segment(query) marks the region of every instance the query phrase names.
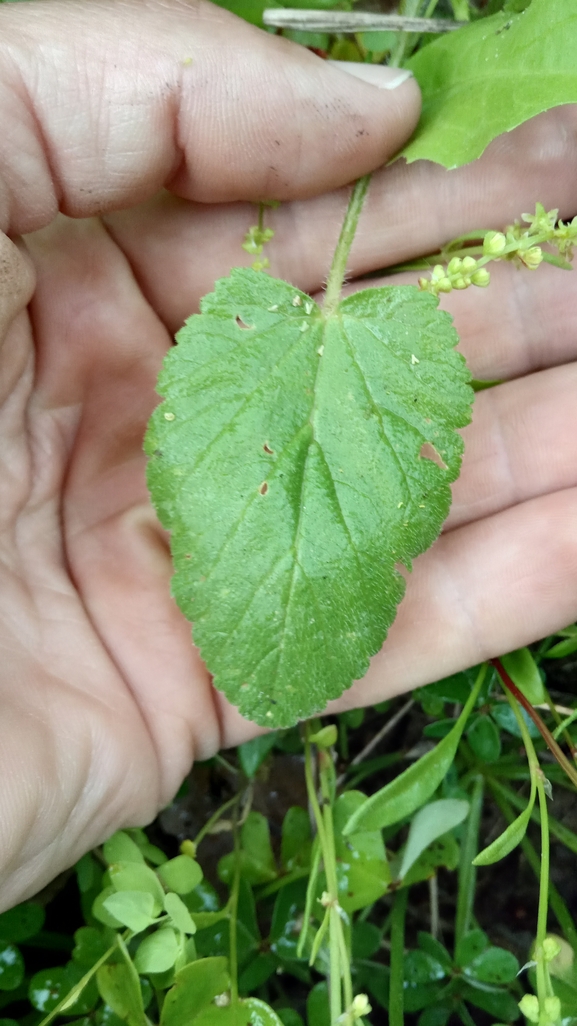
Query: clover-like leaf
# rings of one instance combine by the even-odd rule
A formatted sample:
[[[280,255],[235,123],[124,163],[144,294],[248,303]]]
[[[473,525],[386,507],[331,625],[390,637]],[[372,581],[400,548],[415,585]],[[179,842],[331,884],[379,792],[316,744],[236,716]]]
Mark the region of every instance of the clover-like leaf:
[[[366,672],[370,657],[380,649],[406,586],[401,572],[436,539],[450,506],[450,484],[459,472],[463,441],[455,430],[469,422],[472,393],[464,360],[454,350],[457,338],[448,315],[437,310],[435,298],[410,286],[369,289],[347,297],[329,317],[306,295],[285,282],[246,269],[236,270],[202,301],[200,314],[189,319],[166,359],[157,387],[165,399],[151,418],[145,448],[150,457],[148,483],[161,520],[170,531],[176,573],[172,586],[178,604],[194,626],[194,638],[218,686],[247,718],[268,726],[286,726],[319,710]]]

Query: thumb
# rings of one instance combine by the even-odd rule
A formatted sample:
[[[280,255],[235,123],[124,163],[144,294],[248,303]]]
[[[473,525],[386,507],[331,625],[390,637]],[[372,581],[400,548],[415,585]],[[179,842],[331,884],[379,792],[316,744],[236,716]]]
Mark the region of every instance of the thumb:
[[[361,65],[348,74],[288,40],[270,35],[201,0],[40,0],[0,6],[0,124],[0,228],[15,234],[30,231],[49,223],[59,209],[70,216],[84,217],[137,204],[164,186],[184,198],[203,202],[302,198],[343,185],[383,164],[410,135],[418,118],[420,102],[417,84],[395,69],[375,68],[368,71],[379,81],[366,81]]]

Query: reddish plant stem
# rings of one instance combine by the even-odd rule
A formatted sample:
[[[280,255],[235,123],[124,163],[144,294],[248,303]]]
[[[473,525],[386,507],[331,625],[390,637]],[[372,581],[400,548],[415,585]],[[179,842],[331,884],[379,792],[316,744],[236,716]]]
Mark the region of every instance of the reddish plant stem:
[[[577,774],[573,766],[567,758],[538,713],[513,681],[498,658],[488,660],[499,675],[503,684],[525,710],[534,723],[546,744],[559,764],[573,784],[577,787]]]

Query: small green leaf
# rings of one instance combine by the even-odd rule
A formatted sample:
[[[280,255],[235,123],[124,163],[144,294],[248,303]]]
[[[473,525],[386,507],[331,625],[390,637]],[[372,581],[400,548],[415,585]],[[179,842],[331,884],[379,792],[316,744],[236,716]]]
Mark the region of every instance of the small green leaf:
[[[469,811],[469,802],[457,799],[443,799],[430,803],[419,810],[412,820],[399,872],[399,879],[405,877],[410,869],[425,849],[435,840],[455,827],[465,819]]]
[[[489,984],[504,984],[514,981],[519,971],[519,962],[511,952],[499,947],[489,947],[466,966],[465,971],[466,975],[472,977],[479,982]]]
[[[491,715],[501,730],[505,730],[513,736],[519,738],[523,738],[516,718],[512,709],[508,703],[502,704],[497,704],[493,706]],[[538,729],[533,721],[528,715],[525,709],[519,706],[519,712],[525,721],[529,733],[532,738],[539,738],[540,736]]]
[[[239,976],[238,984],[240,993],[248,995],[250,992],[262,987],[275,971],[279,965],[278,959],[268,952],[257,953],[255,957],[245,966]]]
[[[30,1002],[39,1012],[50,1013],[68,993],[71,988],[71,982],[66,967],[57,967],[53,969],[42,970],[33,975],[29,984],[28,994]]]
[[[249,883],[254,885],[269,882],[276,879],[277,871],[270,839],[270,832],[268,822],[262,814],[252,810],[248,815],[241,829],[241,841],[240,862],[241,876]],[[223,857],[219,862],[218,870],[220,878],[225,882],[232,880],[236,858],[235,853]]]
[[[173,967],[179,954],[179,947],[175,932],[171,927],[165,927],[144,938],[137,949],[134,959],[134,964],[138,973],[144,975],[150,973],[162,973]]]
[[[103,908],[115,919],[135,933],[139,933],[153,924],[156,918],[154,897],[149,892],[135,891],[121,891],[110,894],[103,902]]]
[[[338,737],[338,730],[335,724],[331,724],[322,728],[310,737],[310,742],[323,749],[327,749],[335,745]]]
[[[253,778],[266,757],[274,746],[277,738],[277,733],[273,731],[267,734],[263,734],[255,738],[238,746],[237,753],[242,770],[249,779]]]
[[[419,1017],[418,1022],[418,1026],[446,1026],[449,1019],[452,1014],[453,1010],[452,1006],[440,1004],[436,1002],[434,1005],[430,1006],[423,1011]]]
[[[487,950],[489,942],[487,935],[482,929],[474,929],[465,934],[459,941],[456,948],[455,957],[456,964],[460,967],[467,966],[482,955]]]
[[[391,871],[387,860],[382,836],[380,830],[360,830],[344,837],[344,827],[354,815],[356,810],[364,806],[367,797],[360,791],[349,790],[338,797],[333,810],[339,901],[344,910],[349,913],[371,904],[385,893],[391,881]]]
[[[283,1026],[282,1021],[273,1009],[265,1002],[257,998],[252,997],[243,1001],[242,1004],[249,1014],[249,1019],[251,1026]]]
[[[298,880],[282,888],[277,895],[273,911],[270,934],[271,950],[283,960],[294,960],[297,956],[297,946],[302,922],[302,918],[306,897],[306,880]]]
[[[193,890],[201,881],[203,876],[201,867],[198,862],[186,855],[180,855],[159,866],[158,875],[167,887],[178,894],[186,894]]]
[[[107,963],[100,967],[97,973],[97,984],[99,992],[103,1000],[120,1019],[128,1020],[130,1026],[145,1026],[146,1022],[140,984],[134,965],[125,961],[121,963]]]
[[[114,916],[106,908],[105,903],[110,896],[116,893],[113,887],[111,886],[103,889],[97,896],[92,905],[92,914],[96,920],[106,926],[116,929],[122,928],[123,923]]]
[[[150,893],[153,897],[155,911],[158,915],[164,906],[164,892],[156,873],[146,865],[135,862],[119,862],[109,867],[109,874],[112,885],[115,891],[141,891]]]
[[[0,991],[10,991],[16,989],[22,982],[24,978],[24,961],[19,950],[15,945],[0,939]]]
[[[312,841],[310,819],[308,813],[301,806],[292,806],[287,811],[283,820],[281,839],[281,861],[284,868],[290,870],[299,867],[307,867],[310,862],[311,847]]]
[[[442,866],[451,870],[455,869],[459,862],[459,847],[453,835],[448,833],[432,842],[422,853],[402,880],[402,886],[407,887],[433,876],[438,868]]]
[[[404,978],[407,984],[411,985],[431,983],[439,981],[445,978],[446,974],[445,968],[435,959],[422,950],[417,949],[408,952],[405,957],[403,966]]]
[[[473,861],[473,866],[482,866],[489,865],[500,860],[510,853],[521,841],[525,836],[535,802],[536,794],[536,785],[532,779],[531,791],[528,803],[525,809],[513,822],[509,824],[505,831],[487,847],[477,855]]]
[[[172,592],[184,613],[194,624],[194,635],[216,684],[248,719],[267,726],[287,726],[318,711],[366,672],[371,657],[380,649],[406,585],[398,565],[406,567],[437,538],[450,506],[450,484],[459,472],[463,443],[456,430],[469,422],[472,392],[463,358],[455,352],[456,333],[433,297],[410,286],[367,289],[343,299],[334,315],[325,315],[313,300],[287,283],[248,269],[236,269],[202,300],[201,314],[190,318],[167,355],[158,388],[165,400],[152,415],[146,439],[149,487],[161,521],[170,531],[175,573]]]
[[[446,972],[451,972],[453,967],[453,961],[450,954],[445,946],[430,934],[421,930],[418,934],[418,943],[420,948],[442,965]]]
[[[437,744],[435,748],[422,757],[387,785],[365,801],[353,814],[342,831],[347,835],[361,829],[379,829],[389,826],[410,815],[431,797],[447,773],[454,759],[463,731],[480,689],[484,675],[481,671],[465,705],[451,732]]]
[[[315,985],[309,992],[306,1003],[307,1022],[307,1026],[331,1026],[327,983],[323,981]]]
[[[25,902],[0,914],[0,940],[9,941],[17,944],[30,939],[42,929],[45,918],[45,911],[41,906],[32,902]]]
[[[546,702],[546,694],[541,676],[537,665],[529,649],[522,648],[501,657],[501,662],[511,678],[531,704],[535,705]]]
[[[134,841],[123,831],[117,831],[103,846],[103,852],[105,860],[109,865],[120,862],[131,862],[144,863],[144,857],[140,849]]]
[[[483,989],[479,986],[475,987],[463,982],[461,986],[461,996],[469,1003],[487,1012],[492,1016],[494,1021],[499,1021],[503,1023],[511,1023],[519,1018],[519,1009],[515,998],[505,990],[489,989],[488,985],[483,985]]]
[[[171,919],[173,924],[178,930],[191,935],[196,933],[196,926],[184,902],[179,898],[177,894],[170,892],[165,897],[165,909]]]
[[[419,159],[433,160],[449,168],[454,168],[478,158],[492,139],[551,107],[577,101],[577,74],[574,57],[577,46],[577,24],[573,0],[533,0],[529,8],[520,14],[499,13],[476,21],[458,32],[450,33],[422,48],[408,63],[422,89],[423,101],[421,119],[411,140],[401,153],[409,162]]]
[[[477,758],[486,763],[496,762],[501,753],[501,743],[500,734],[490,716],[483,714],[477,717],[467,731],[467,738],[472,749]]]
[[[381,931],[377,926],[372,923],[366,922],[360,920],[354,924],[352,934],[352,953],[353,959],[359,958],[366,959],[370,958],[379,950],[381,941]]]
[[[101,930],[94,927],[80,927],[74,934],[75,946],[72,953],[72,959],[85,969],[89,968],[95,964],[105,953],[110,948],[110,941],[106,938]]]
[[[276,1009],[278,1017],[284,1026],[304,1026],[304,1022],[301,1016],[295,1009],[287,1007]]]
[[[174,985],[168,992],[163,1004],[160,1022],[162,1026],[190,1026],[191,1020],[218,995],[227,991],[229,987],[229,978],[227,970],[227,959],[223,957],[208,957],[188,964],[176,974]]]

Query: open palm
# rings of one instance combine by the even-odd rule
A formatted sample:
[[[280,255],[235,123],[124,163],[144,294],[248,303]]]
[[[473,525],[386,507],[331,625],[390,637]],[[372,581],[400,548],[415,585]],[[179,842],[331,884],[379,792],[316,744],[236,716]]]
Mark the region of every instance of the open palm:
[[[417,90],[411,82],[394,91],[375,90],[277,39],[268,38],[209,6],[91,3],[72,9],[55,1],[3,12],[6,55],[0,58],[0,110],[11,141],[0,144],[0,329],[0,395],[2,550],[0,593],[3,785],[0,801],[1,903],[6,906],[33,891],[120,825],[145,823],[170,799],[192,762],[256,732],[211,687],[209,677],[190,642],[190,629],[170,598],[168,542],[150,507],[144,480],[143,431],[155,401],[154,380],[174,332],[217,278],[241,261],[240,240],[256,216],[251,201],[268,196],[286,201],[270,218],[277,235],[270,247],[271,271],[311,292],[322,287],[347,196],[336,188],[385,161],[410,133],[418,112]],[[418,563],[390,638],[365,679],[343,697],[340,707],[377,700],[537,637],[567,623],[577,614],[577,460],[574,353],[577,298],[570,276],[546,267],[529,280],[504,267],[491,291],[448,297],[475,376],[512,380],[478,397],[474,424],[467,431],[467,456],[445,535]],[[564,108],[497,142],[479,164],[452,174],[422,165],[397,165],[377,173],[350,261],[356,276],[430,249],[469,228],[499,226],[540,200],[569,216],[577,205],[572,179],[577,121],[573,108]]]

